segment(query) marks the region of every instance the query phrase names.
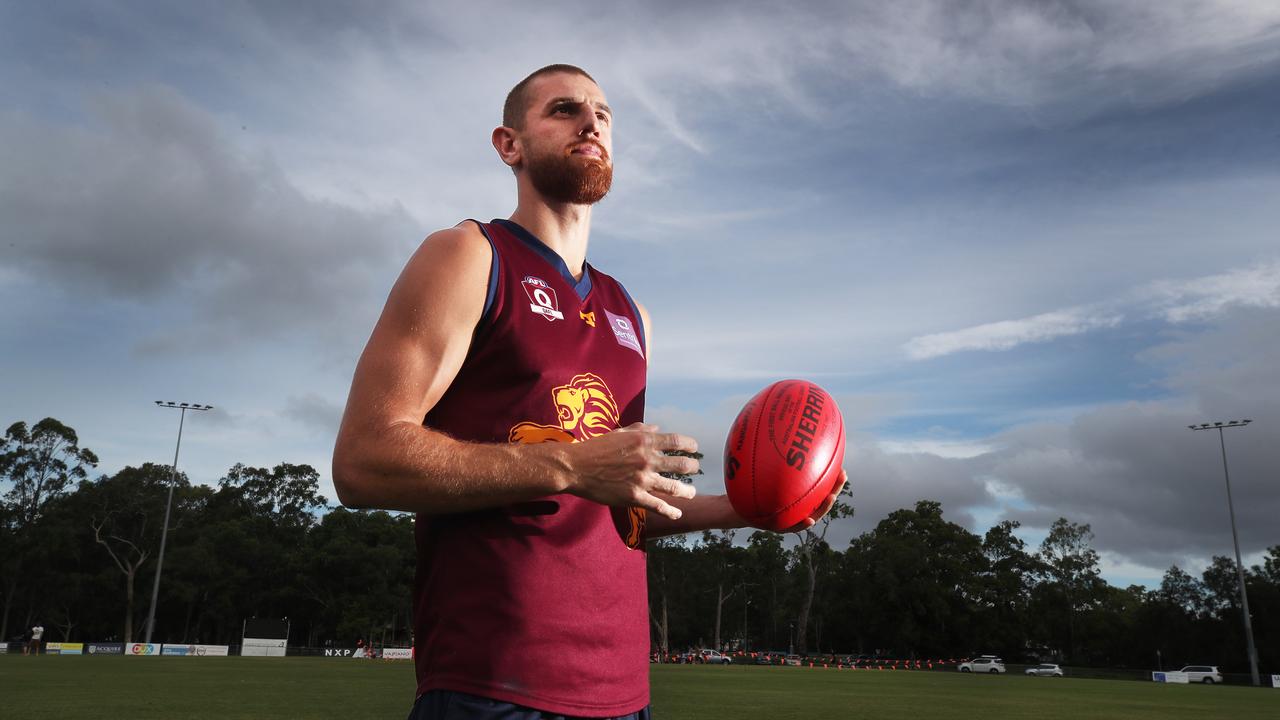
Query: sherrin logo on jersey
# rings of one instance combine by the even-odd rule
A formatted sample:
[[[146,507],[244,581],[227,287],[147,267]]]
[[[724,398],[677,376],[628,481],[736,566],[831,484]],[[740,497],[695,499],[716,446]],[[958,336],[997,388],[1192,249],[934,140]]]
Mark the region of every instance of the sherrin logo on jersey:
[[[522,282],[523,287],[531,302],[530,307],[531,311],[544,317],[550,322],[563,319],[563,315],[558,306],[558,300],[554,289],[542,279],[532,276],[526,276]]]

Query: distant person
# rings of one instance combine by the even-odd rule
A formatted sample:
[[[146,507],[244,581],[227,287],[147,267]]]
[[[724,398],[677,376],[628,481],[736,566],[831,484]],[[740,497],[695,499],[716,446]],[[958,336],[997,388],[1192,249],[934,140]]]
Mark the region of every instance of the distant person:
[[[648,718],[649,636],[644,542],[667,535],[746,525],[723,495],[695,497],[692,487],[659,473],[696,473],[697,461],[667,453],[697,451],[694,439],[643,424],[652,322],[620,282],[586,261],[593,206],[611,190],[613,113],[595,79],[574,65],[551,65],[535,71],[512,88],[490,142],[516,178],[517,207],[508,219],[468,221],[430,235],[409,261],[391,292],[356,369],[334,452],[333,477],[340,500],[350,507],[414,511],[418,562],[414,594],[415,659],[418,697],[410,718],[538,718],[545,714],[582,717]],[[834,495],[796,530],[810,526],[834,504]],[[441,99],[444,114],[458,106]]]
[[[32,655],[38,655],[40,652],[41,643],[45,629],[41,623],[37,622],[30,630],[31,638],[29,642],[29,648]]]

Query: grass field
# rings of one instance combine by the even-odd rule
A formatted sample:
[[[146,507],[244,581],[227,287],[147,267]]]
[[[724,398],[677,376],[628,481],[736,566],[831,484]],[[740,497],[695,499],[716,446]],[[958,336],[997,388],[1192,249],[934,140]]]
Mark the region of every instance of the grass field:
[[[1146,682],[971,675],[949,672],[889,672],[750,666],[661,666],[652,666],[653,707],[656,720],[767,718],[771,720],[820,720],[826,718],[1054,720],[1062,719],[1193,720],[1280,718],[1280,689],[1219,686],[1169,686]],[[128,718],[134,720],[153,718],[404,718],[412,701],[413,675],[411,663],[315,658],[237,658],[29,657],[0,655],[0,717]]]

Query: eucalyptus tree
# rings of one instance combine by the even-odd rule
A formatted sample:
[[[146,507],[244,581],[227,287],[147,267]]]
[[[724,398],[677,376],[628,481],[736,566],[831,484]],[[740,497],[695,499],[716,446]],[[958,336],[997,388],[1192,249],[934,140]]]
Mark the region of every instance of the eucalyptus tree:
[[[1047,606],[1056,617],[1052,617],[1058,647],[1066,649],[1071,660],[1075,660],[1079,649],[1077,627],[1079,615],[1094,606],[1102,597],[1107,584],[1101,579],[1099,554],[1091,547],[1093,535],[1090,525],[1073,523],[1064,518],[1060,518],[1053,523],[1040,547],[1039,559],[1043,564],[1043,577],[1047,580],[1040,587]]]
[[[123,580],[123,642],[132,642],[135,618],[136,580],[159,546],[167,488],[171,482],[176,483],[175,490],[189,486],[186,476],[181,473],[173,474],[170,466],[147,463],[139,467],[125,467],[111,477],[104,476],[95,482],[82,483],[80,490],[87,515],[82,521],[92,529],[94,542],[99,546],[102,553],[119,572]],[[180,522],[183,513],[180,507],[174,514],[176,527]],[[181,492],[174,494],[181,504]]]
[[[99,459],[90,449],[79,447],[79,439],[74,429],[53,418],[46,418],[29,427],[25,422],[14,422],[0,440],[0,481],[9,483],[9,488],[3,496],[4,506],[0,514],[0,547],[7,546],[8,551],[0,562],[0,570],[6,579],[4,586],[4,606],[0,618],[0,639],[7,638],[10,612],[24,574],[23,559],[36,543],[30,532],[48,502],[62,495],[77,482],[88,477],[88,471],[97,465]]]
[[[1026,544],[1016,533],[1022,525],[1016,521],[1004,520],[989,529],[982,540],[982,552],[985,558],[980,593],[981,608],[983,619],[980,643],[1009,657],[1024,651],[1028,639],[1029,611],[1029,596],[1036,576],[1042,569],[1034,556],[1026,550]]]
[[[835,520],[854,516],[855,508],[845,500],[851,496],[851,489],[846,483],[841,489],[837,501],[824,517],[813,526],[797,533],[800,539],[794,550],[798,565],[803,568],[801,601],[796,619],[795,638],[797,651],[802,654],[806,652],[808,647],[807,641],[810,618],[813,608],[820,568],[829,548],[825,540],[828,529]]]

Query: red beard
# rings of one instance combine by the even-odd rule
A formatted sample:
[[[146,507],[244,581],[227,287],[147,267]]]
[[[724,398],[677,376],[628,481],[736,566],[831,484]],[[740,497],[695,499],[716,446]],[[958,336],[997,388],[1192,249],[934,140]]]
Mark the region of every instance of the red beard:
[[[573,156],[568,150],[559,154],[530,152],[525,163],[525,167],[534,186],[549,201],[573,204],[594,204],[604,198],[610,190],[612,181],[612,165],[607,156],[597,159],[584,159]]]

